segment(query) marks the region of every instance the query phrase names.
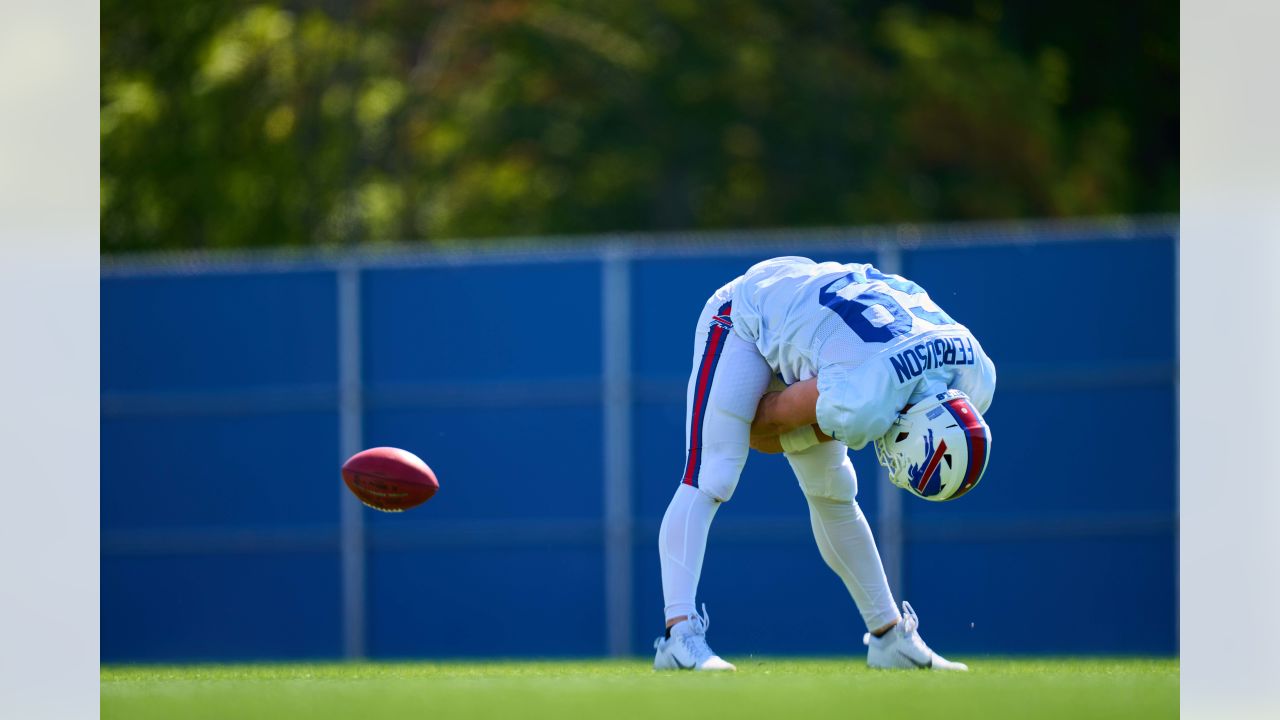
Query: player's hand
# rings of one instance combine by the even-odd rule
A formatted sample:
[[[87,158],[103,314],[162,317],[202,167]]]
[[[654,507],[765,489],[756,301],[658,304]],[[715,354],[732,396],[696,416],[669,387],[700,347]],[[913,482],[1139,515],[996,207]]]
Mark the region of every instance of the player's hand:
[[[818,397],[816,377],[808,380],[795,383],[780,392],[766,392],[759,402],[751,427],[752,434],[765,437],[777,436],[801,426],[816,423],[816,404]]]

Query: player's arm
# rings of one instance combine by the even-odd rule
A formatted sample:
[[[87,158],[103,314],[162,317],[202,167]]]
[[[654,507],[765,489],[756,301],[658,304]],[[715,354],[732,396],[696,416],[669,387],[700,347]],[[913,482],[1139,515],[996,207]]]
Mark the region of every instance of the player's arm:
[[[761,400],[751,427],[750,445],[755,450],[766,453],[779,453],[788,449],[787,444],[791,443],[790,449],[812,445],[815,441],[821,443],[834,439],[822,432],[816,422],[816,404],[818,396],[816,378],[807,381],[796,383],[779,392],[766,393]],[[811,429],[812,436],[805,434]],[[793,437],[783,438],[790,433]]]
[[[778,436],[800,427],[817,423],[816,406],[818,398],[817,377],[787,386],[783,391],[766,393],[761,399],[751,426],[751,436]]]

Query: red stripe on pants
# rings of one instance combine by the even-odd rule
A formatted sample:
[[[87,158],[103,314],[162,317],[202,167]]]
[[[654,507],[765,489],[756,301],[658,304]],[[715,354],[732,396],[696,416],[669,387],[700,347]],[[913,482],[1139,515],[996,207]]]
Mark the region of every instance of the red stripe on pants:
[[[700,366],[697,384],[694,395],[694,407],[691,418],[689,453],[682,483],[697,487],[696,476],[701,454],[702,436],[702,425],[710,390],[710,380],[723,342],[729,330],[721,325],[713,322],[708,341]]]

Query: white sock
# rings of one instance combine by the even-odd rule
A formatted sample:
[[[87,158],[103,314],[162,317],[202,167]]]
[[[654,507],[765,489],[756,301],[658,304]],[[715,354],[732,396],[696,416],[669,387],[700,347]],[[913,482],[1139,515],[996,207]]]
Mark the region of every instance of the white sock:
[[[868,630],[875,630],[901,617],[895,604],[870,527],[856,502],[840,501],[822,498],[807,497],[812,528],[822,557],[844,582],[863,618]]]
[[[703,562],[709,530],[714,516],[721,503],[693,486],[680,484],[664,515],[659,534],[659,546],[665,606],[665,619],[696,614],[695,597]]]

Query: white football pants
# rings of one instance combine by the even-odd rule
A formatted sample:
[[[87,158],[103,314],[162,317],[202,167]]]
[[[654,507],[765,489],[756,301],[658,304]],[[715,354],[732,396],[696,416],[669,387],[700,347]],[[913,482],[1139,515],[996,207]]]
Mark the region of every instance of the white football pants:
[[[695,614],[695,598],[711,523],[720,504],[731,498],[749,453],[749,428],[760,398],[767,390],[774,375],[756,347],[732,332],[730,283],[712,296],[700,316],[694,342],[693,368],[688,385],[686,423],[687,454],[682,480],[663,518],[659,538],[666,619]],[[857,480],[844,443],[830,440],[799,453],[785,454],[809,503],[811,524],[821,556],[845,584],[869,629],[876,629],[900,618],[868,523],[856,502]]]

